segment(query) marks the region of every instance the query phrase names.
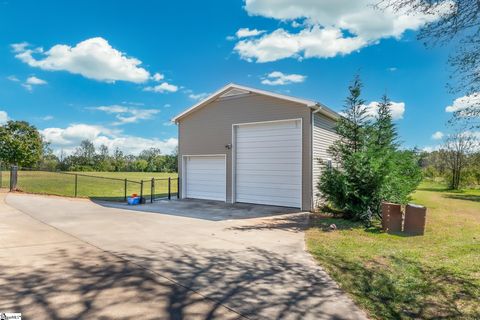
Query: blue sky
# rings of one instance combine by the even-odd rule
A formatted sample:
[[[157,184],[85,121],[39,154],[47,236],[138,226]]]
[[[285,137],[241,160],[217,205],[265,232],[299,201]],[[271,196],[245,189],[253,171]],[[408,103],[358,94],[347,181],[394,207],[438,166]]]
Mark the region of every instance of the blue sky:
[[[272,4],[269,0],[186,1],[41,1],[3,0],[0,4],[0,96],[0,122],[9,119],[29,121],[40,129],[56,150],[70,151],[84,138],[135,153],[146,147],[157,146],[167,153],[175,147],[178,130],[168,121],[175,115],[226,84],[232,82],[319,101],[337,111],[341,111],[349,83],[357,72],[364,82],[364,98],[374,111],[375,102],[386,92],[395,103],[399,133],[405,147],[432,147],[440,143],[441,134],[431,137],[436,131],[445,132],[445,123],[452,114],[444,110],[460,97],[448,93],[445,86],[450,73],[447,62],[450,47],[427,48],[416,39],[416,30],[431,17],[407,17],[399,13],[373,11],[367,1],[325,0],[314,4],[305,0],[281,0]]]

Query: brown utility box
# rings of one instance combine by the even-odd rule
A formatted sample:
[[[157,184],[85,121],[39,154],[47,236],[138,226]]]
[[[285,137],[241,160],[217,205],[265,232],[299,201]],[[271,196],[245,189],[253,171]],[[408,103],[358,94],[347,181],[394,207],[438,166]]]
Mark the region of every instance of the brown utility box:
[[[406,205],[405,215],[404,228],[404,232],[410,235],[423,235],[425,231],[426,219],[426,207],[418,205],[410,204]]]
[[[381,206],[382,210],[382,227],[385,232],[392,233],[398,233],[402,231],[402,225],[403,219],[402,214],[401,205],[387,202],[383,202]]]

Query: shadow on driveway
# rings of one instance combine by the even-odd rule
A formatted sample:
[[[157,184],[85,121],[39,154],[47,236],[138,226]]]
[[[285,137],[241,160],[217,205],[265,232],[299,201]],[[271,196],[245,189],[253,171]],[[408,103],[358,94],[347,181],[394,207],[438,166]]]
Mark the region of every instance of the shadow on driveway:
[[[299,263],[286,261],[284,257],[270,252],[254,249],[257,258],[253,260],[240,260],[237,253],[231,253],[225,250],[208,250],[196,248],[187,251],[177,246],[169,246],[160,254],[170,262],[165,264],[163,259],[153,258],[158,252],[147,252],[141,255],[118,253],[116,257],[85,247],[81,257],[66,250],[59,249],[36,256],[45,262],[36,266],[13,266],[0,263],[0,277],[4,289],[0,293],[0,307],[31,316],[33,311],[36,316],[52,319],[89,319],[93,318],[112,319],[129,319],[139,315],[139,311],[143,310],[142,319],[240,319],[245,317],[256,319],[356,319],[354,309],[336,308],[336,301],[344,299],[344,295],[326,279],[323,272],[313,273],[309,266]],[[210,302],[205,308],[205,299]]]
[[[242,203],[231,204],[219,201],[188,199],[174,200],[159,200],[152,203],[148,203],[141,205],[130,206],[124,203],[120,203],[100,201],[93,201],[102,206],[111,208],[124,209],[135,211],[156,213],[215,221],[269,217],[292,213],[298,213],[302,211],[297,208],[293,208]]]

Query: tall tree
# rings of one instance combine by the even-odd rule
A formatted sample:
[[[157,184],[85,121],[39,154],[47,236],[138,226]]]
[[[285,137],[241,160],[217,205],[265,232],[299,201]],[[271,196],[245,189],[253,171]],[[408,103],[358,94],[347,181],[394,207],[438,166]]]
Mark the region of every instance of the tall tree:
[[[327,167],[323,172],[319,182],[318,189],[328,203],[345,214],[345,217],[370,222],[373,213],[379,214],[381,201],[385,200],[390,201],[406,202],[410,193],[417,187],[421,177],[420,170],[413,152],[398,151],[397,134],[391,115],[391,103],[387,96],[383,96],[377,107],[377,113],[372,122],[368,119],[365,105],[360,97],[361,91],[361,82],[357,76],[349,88],[349,94],[343,112],[344,116],[338,120],[337,131],[339,138],[328,151],[339,167]]]
[[[113,160],[112,158],[114,170],[118,172],[119,171],[123,170],[125,166],[125,158],[123,152],[117,147],[116,147],[113,153]]]
[[[141,159],[145,160],[148,164],[146,169],[149,171],[159,171],[163,161],[160,149],[152,147],[141,152],[138,157]]]
[[[395,125],[392,118],[391,111],[391,107],[392,103],[385,93],[378,104],[376,117],[375,115],[376,120],[373,126],[374,128],[373,133],[375,136],[373,140],[377,148],[388,151],[394,150],[398,145],[396,140],[398,136]]]
[[[80,146],[76,148],[74,154],[75,159],[76,157],[77,165],[83,166],[87,166],[93,168],[94,165],[95,149],[93,142],[87,139],[84,139],[86,140],[81,141]]]
[[[450,135],[446,138],[444,147],[445,149],[445,161],[451,173],[449,187],[454,190],[459,189],[464,169],[468,166],[468,158],[475,146],[476,142],[475,137],[470,133],[463,130],[458,130],[458,131]]]
[[[331,202],[336,208],[344,212],[346,217],[362,220],[369,220],[367,214],[372,206],[372,191],[378,184],[373,173],[370,169],[370,158],[366,151],[368,147],[368,129],[370,125],[368,120],[366,107],[364,101],[361,97],[362,84],[359,76],[356,76],[348,88],[349,94],[345,101],[343,112],[344,116],[339,119],[336,127],[336,131],[339,137],[329,150],[329,152],[335,163],[340,164],[338,168],[329,168],[325,170],[320,180],[319,189],[327,201]]]
[[[99,171],[111,171],[112,165],[112,163],[108,147],[106,145],[102,144],[103,145],[100,145],[98,154],[95,155],[95,169]]]
[[[337,125],[336,129],[343,143],[335,146],[339,149],[337,152],[355,153],[363,147],[367,133],[366,126],[368,119],[367,110],[365,105],[365,101],[361,98],[362,83],[359,76],[357,74],[349,87],[349,96],[346,98],[343,113],[345,117],[341,117]]]
[[[41,135],[35,127],[24,121],[9,121],[4,125],[0,127],[0,159],[7,164],[23,166],[32,166],[38,162],[42,154],[43,146]]]

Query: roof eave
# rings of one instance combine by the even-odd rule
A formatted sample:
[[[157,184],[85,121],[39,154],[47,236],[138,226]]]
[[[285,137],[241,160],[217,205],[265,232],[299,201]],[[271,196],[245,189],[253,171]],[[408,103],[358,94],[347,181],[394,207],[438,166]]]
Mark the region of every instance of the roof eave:
[[[226,92],[231,89],[238,89],[250,92],[264,95],[284,100],[295,102],[306,106],[314,109],[321,108],[323,114],[334,119],[338,119],[339,115],[335,112],[327,107],[315,101],[292,97],[284,95],[258,89],[247,87],[233,83],[229,83],[205,99],[199,102],[178,115],[171,120],[175,123],[178,123],[180,119],[184,118],[184,117],[193,112],[197,109],[213,101]]]

